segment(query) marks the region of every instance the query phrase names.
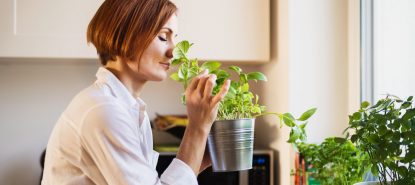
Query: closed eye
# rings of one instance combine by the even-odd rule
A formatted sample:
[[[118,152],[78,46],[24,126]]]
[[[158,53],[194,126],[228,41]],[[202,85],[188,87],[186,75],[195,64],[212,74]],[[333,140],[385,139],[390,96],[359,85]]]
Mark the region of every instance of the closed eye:
[[[163,36],[158,36],[159,40],[164,41],[162,42],[166,42],[168,40],[162,37]]]

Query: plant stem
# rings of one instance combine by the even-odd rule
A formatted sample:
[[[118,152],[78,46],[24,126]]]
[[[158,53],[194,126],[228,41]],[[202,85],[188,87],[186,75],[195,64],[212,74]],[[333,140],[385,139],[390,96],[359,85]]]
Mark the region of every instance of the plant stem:
[[[380,176],[379,176],[381,184],[387,183],[386,182],[386,171],[385,167],[381,164],[377,167],[379,168]]]

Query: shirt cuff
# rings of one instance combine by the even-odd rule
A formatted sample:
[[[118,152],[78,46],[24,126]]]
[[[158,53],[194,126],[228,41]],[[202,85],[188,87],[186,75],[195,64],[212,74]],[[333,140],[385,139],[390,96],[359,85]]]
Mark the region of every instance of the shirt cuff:
[[[170,165],[168,167],[161,176],[161,181],[166,184],[177,185],[198,185],[197,178],[193,171],[187,164],[180,160],[176,158],[174,158]]]

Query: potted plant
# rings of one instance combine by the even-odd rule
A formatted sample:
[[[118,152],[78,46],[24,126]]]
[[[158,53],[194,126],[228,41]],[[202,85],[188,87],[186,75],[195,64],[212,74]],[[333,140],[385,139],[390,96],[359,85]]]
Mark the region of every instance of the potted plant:
[[[411,96],[404,100],[394,96],[388,95],[385,99],[380,99],[376,104],[372,106],[367,102],[363,102],[360,109],[356,112],[349,116],[349,126],[348,130],[352,130],[354,133],[351,137],[351,141],[357,145],[362,150],[367,153],[372,164],[371,170],[374,175],[378,175],[380,184],[415,184],[415,108],[413,104],[413,97]]]
[[[297,119],[289,113],[281,114],[273,112],[264,112],[266,108],[258,103],[259,96],[250,91],[249,81],[266,81],[267,79],[263,73],[257,72],[244,73],[240,67],[231,65],[228,69],[236,75],[235,80],[231,80],[231,84],[227,94],[219,106],[217,120],[213,123],[211,131],[208,138],[208,146],[214,171],[230,171],[243,170],[252,168],[253,143],[254,141],[253,137],[255,118],[259,116],[270,114],[278,116],[282,123],[291,128],[290,137],[288,142],[293,143],[306,138],[305,129],[307,119],[313,115],[316,109],[310,109],[304,113]],[[174,58],[172,62],[172,66],[178,66],[177,71],[169,76],[174,80],[182,83],[185,89],[192,78],[196,76],[205,69],[208,69],[210,74],[214,74],[217,76],[216,85],[213,90],[213,94],[216,94],[224,83],[226,79],[231,78],[231,74],[221,68],[221,63],[217,61],[207,61],[200,65],[196,58],[190,58],[186,55],[192,45],[187,41],[182,41],[176,45],[173,52]],[[181,102],[185,103],[185,97],[183,94]]]
[[[367,154],[355,147],[355,146],[351,141],[344,138],[332,137],[328,137],[320,144],[309,144],[301,142],[297,144],[297,148],[300,154],[305,161],[308,167],[296,169],[298,173],[307,176],[309,175],[320,183],[324,185],[338,184],[345,185],[350,185],[362,181],[365,174],[370,168]]]

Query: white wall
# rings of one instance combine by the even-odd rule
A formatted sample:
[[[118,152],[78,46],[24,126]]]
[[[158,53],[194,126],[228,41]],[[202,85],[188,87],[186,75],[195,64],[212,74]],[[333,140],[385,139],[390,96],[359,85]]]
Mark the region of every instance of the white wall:
[[[342,132],[347,126],[348,121],[347,117],[348,113],[348,85],[347,72],[348,64],[347,57],[348,53],[347,36],[347,11],[348,1],[320,0],[316,1],[298,0],[294,0],[290,2],[290,17],[289,21],[290,25],[289,68],[289,104],[290,110],[298,115],[308,107],[317,107],[318,111],[307,127],[307,132],[309,136],[309,142],[321,142],[325,137],[332,136],[340,136]]]
[[[271,62],[263,65],[262,69],[270,79],[262,88],[262,99],[270,111],[285,112],[292,112],[296,117],[308,108],[317,107],[319,111],[311,118],[307,127],[308,141],[317,143],[322,141],[325,137],[340,136],[342,132],[347,126],[348,121],[347,116],[351,107],[355,108],[358,103],[359,83],[358,41],[351,42],[351,38],[358,39],[358,28],[356,19],[358,15],[350,16],[348,7],[352,5],[354,14],[358,13],[357,0],[344,1],[340,0],[276,0],[271,3],[272,13]],[[284,126],[281,130],[275,123],[275,118],[267,117],[264,124],[259,125],[256,131],[262,133],[256,137],[265,147],[275,149],[276,158],[276,184],[286,185],[294,183],[289,171],[293,168],[293,155],[292,146],[286,143],[290,131]],[[354,24],[350,28],[348,24]]]

